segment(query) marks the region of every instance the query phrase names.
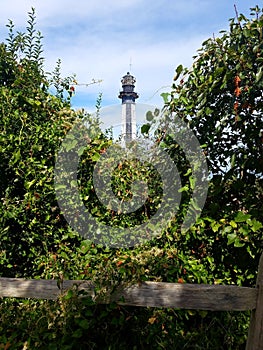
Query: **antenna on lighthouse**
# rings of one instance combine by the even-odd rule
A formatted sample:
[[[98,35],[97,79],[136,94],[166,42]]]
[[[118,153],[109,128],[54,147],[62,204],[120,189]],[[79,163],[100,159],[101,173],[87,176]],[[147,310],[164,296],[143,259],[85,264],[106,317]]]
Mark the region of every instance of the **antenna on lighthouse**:
[[[130,56],[129,70],[131,73],[132,69],[132,57]]]

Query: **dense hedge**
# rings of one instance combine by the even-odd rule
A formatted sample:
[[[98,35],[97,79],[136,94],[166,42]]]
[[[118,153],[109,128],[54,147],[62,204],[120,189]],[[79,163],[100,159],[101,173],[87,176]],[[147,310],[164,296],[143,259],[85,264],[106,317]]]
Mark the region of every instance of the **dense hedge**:
[[[255,8],[251,20],[241,15],[230,23],[230,30],[218,38],[208,39],[198,53],[191,69],[178,66],[172,93],[163,95],[165,104],[163,113],[148,117],[150,124],[142,129],[147,132],[152,123],[158,124],[155,139],[178,164],[182,177],[183,190],[181,213],[160,235],[142,245],[127,249],[108,248],[81,238],[66,222],[57,204],[54,186],[54,173],[55,157],[65,136],[76,121],[86,118],[96,126],[99,122],[81,111],[75,112],[70,105],[71,84],[74,78],[61,78],[58,66],[51,75],[43,71],[41,35],[35,31],[35,11],[30,12],[26,34],[15,33],[13,23],[9,23],[9,34],[6,42],[0,45],[0,147],[2,156],[0,167],[0,227],[1,247],[0,252],[1,276],[57,279],[58,283],[63,279],[88,279],[95,282],[97,296],[109,293],[121,283],[134,283],[142,280],[199,283],[218,283],[254,286],[259,256],[262,250],[262,149],[262,91],[262,10]],[[72,290],[57,302],[25,300],[2,299],[0,305],[0,349],[124,349],[244,349],[250,313],[227,313],[148,308],[123,307],[115,305],[96,305],[89,298],[77,299],[78,292]],[[166,114],[179,116],[186,121],[199,138],[209,163],[210,181],[207,200],[202,214],[188,232],[180,232],[182,216],[191,195],[192,174],[181,149],[165,132],[162,116]],[[122,216],[102,208],[94,191],[91,174],[98,158],[113,142],[100,134],[89,144],[82,155],[78,181],[81,194],[88,207],[102,222],[130,226],[146,221],[160,204],[155,197],[163,195],[158,186],[143,209],[130,216]],[[113,185],[115,194],[121,199],[130,195],[131,172],[134,165],[124,161],[114,174]],[[159,177],[148,167],[143,175],[150,185]],[[54,86],[56,91],[55,95],[50,92]],[[243,135],[239,143],[238,135]]]

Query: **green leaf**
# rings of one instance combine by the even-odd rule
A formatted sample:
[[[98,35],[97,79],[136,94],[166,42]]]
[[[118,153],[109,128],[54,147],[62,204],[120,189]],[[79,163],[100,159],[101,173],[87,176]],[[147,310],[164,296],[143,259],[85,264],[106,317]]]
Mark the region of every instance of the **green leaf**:
[[[73,149],[74,149],[78,142],[78,141],[73,139],[72,141],[71,139],[71,143],[68,139],[68,142],[64,145],[67,152],[68,152]]]
[[[181,64],[178,66],[177,67],[175,71],[176,73],[176,75],[175,75],[173,80],[176,81],[179,77],[183,70],[183,65]]]
[[[233,229],[232,226],[225,226],[223,229],[222,233],[224,234],[227,233],[232,232]]]
[[[233,244],[235,241],[237,237],[236,233],[231,233],[227,235],[228,240],[227,245]]]
[[[13,160],[12,163],[13,165],[17,163],[21,158],[21,156],[20,149],[18,149],[16,153],[13,155],[12,160]]]
[[[77,187],[78,185],[78,184],[77,180],[71,180],[70,185],[72,187]]]
[[[56,184],[55,187],[56,190],[66,189],[67,186],[62,184]]]
[[[246,222],[249,218],[250,220],[251,215],[243,213],[244,212],[238,212],[238,213],[235,217],[235,222]]]
[[[234,246],[237,247],[242,247],[246,244],[244,243],[242,243],[238,237],[237,237],[234,242]]]
[[[192,169],[190,167],[184,175],[185,176],[187,176],[191,174],[192,173]]]
[[[233,228],[237,228],[237,225],[235,221],[231,220],[230,223],[230,224]]]
[[[168,93],[164,93],[166,92],[162,93],[159,95],[163,98],[164,104],[167,104],[169,102],[168,99],[168,97],[171,95]]]
[[[179,193],[186,192],[184,191],[189,191],[189,187],[190,186],[186,185],[184,186],[178,190]]]
[[[247,220],[247,222],[251,228],[253,232],[257,232],[259,230],[263,227],[263,224],[255,219],[251,219]]]
[[[196,180],[196,178],[192,176],[190,176],[189,179],[190,184],[190,188],[193,189],[195,188]]]
[[[263,73],[263,67],[260,67],[260,68],[256,75],[256,83],[257,83],[262,79]]]
[[[144,124],[143,126],[142,124],[141,131],[142,134],[147,134],[148,133],[150,128],[150,124]]]
[[[69,289],[66,295],[65,296],[66,301],[67,300],[72,298],[73,294],[73,290]]]
[[[85,329],[89,329],[90,326],[88,321],[84,319],[82,321],[81,319],[78,323],[81,328]]]
[[[83,334],[83,330],[80,328],[76,330],[72,335],[73,338],[81,338]]]
[[[215,223],[214,221],[211,225],[211,229],[212,227],[213,232],[218,232],[218,231],[221,226],[221,224],[220,223],[215,221]]]
[[[154,116],[152,112],[151,111],[147,111],[146,116],[146,120],[148,121],[152,121],[154,118]]]
[[[154,112],[154,116],[158,117],[160,113],[160,109],[156,108],[155,108]]]
[[[233,168],[235,164],[236,154],[233,154],[231,158],[231,168]]]
[[[80,157],[83,153],[86,148],[86,146],[83,146],[79,148],[78,151],[78,156]]]
[[[26,182],[25,181],[25,186],[28,190],[29,189],[31,188],[34,183],[35,185],[36,179],[33,179],[33,180]]]
[[[100,158],[100,154],[97,152],[96,152],[92,155],[91,159],[93,159],[91,160],[97,162]]]

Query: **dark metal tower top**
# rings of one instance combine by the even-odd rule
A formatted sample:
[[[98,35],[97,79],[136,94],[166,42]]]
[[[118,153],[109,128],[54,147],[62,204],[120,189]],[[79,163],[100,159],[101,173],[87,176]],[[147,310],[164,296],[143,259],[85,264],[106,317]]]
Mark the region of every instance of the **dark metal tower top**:
[[[118,97],[122,99],[122,103],[128,103],[135,102],[135,98],[136,99],[140,96],[135,92],[134,91],[136,79],[128,72],[127,73],[121,80],[123,90],[120,92]]]

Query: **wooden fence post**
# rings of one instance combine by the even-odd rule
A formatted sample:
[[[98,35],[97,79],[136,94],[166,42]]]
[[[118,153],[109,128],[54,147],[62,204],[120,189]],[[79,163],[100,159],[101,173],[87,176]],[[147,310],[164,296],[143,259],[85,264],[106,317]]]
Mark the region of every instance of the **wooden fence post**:
[[[246,350],[263,350],[263,253],[262,253],[259,264],[257,280],[256,285],[257,290],[257,294],[256,309],[252,311],[251,319],[249,329],[248,337],[246,346]]]

